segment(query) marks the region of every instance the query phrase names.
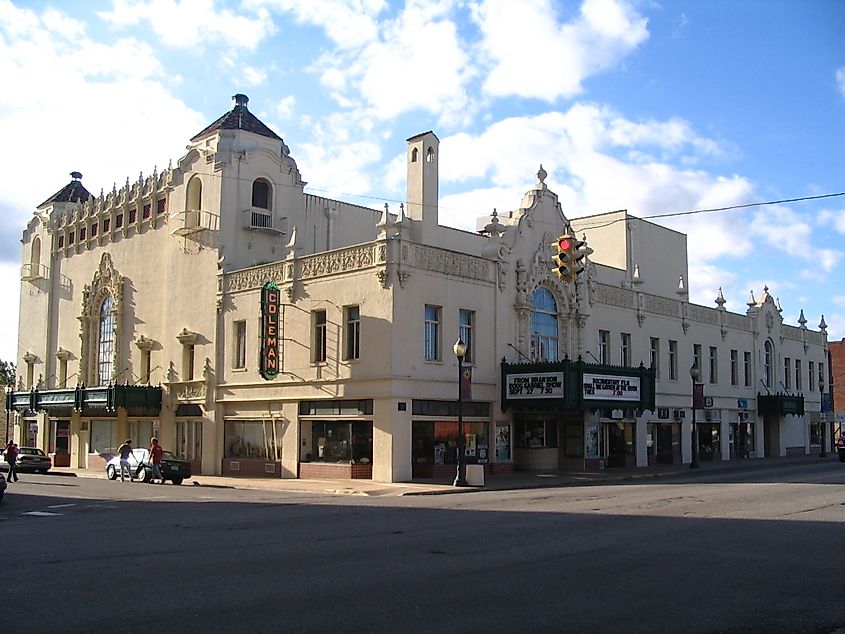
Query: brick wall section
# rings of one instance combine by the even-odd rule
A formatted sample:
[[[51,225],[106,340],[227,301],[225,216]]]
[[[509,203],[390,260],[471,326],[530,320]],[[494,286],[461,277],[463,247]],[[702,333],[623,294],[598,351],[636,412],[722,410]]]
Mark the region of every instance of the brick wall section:
[[[229,459],[224,459],[222,465],[222,474],[228,476],[258,477],[277,478],[281,478],[282,471],[280,462],[260,460],[240,459],[235,460]],[[271,465],[273,469],[272,473],[267,470],[267,465]]]
[[[829,342],[831,371],[833,380],[833,393],[834,411],[845,411],[845,338],[841,342]]]
[[[303,479],[372,479],[372,464],[344,464],[311,462],[309,463],[300,463],[299,468],[299,477]]]

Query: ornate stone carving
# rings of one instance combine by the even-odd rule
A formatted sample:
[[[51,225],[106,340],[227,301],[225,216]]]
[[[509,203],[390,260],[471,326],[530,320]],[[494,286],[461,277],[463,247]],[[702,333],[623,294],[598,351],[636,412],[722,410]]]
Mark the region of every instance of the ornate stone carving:
[[[372,266],[375,262],[373,245],[365,245],[302,258],[301,260],[300,279],[308,279],[333,274],[359,270]]]
[[[269,281],[286,279],[283,278],[284,272],[283,263],[275,263],[242,271],[234,272],[225,276],[224,281],[224,292],[234,292],[260,288]]]
[[[79,318],[80,324],[81,351],[80,356],[80,373],[83,384],[98,385],[96,351],[99,333],[100,313],[103,302],[110,296],[112,300],[112,315],[114,319],[114,351],[112,361],[112,370],[121,367],[120,346],[123,323],[123,297],[124,279],[114,268],[110,254],[107,252],[102,255],[99,266],[93,277],[92,284],[84,286],[82,294],[82,313]]]
[[[450,251],[417,245],[413,246],[413,262],[414,266],[427,270],[466,278],[486,281],[490,281],[490,262],[484,259]]]
[[[382,288],[387,289],[389,286],[389,276],[387,270],[380,270],[376,272],[376,276],[379,281]]]

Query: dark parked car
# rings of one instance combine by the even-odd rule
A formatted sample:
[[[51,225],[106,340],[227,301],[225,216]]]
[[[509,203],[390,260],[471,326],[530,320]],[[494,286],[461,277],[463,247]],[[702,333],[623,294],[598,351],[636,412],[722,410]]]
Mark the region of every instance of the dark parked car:
[[[6,481],[3,475],[1,473],[0,476],[0,501],[2,501],[7,485]]]
[[[16,467],[19,472],[36,472],[46,474],[48,470],[52,467],[52,460],[42,450],[34,447],[19,447],[19,453],[17,458]],[[4,461],[3,469],[8,471],[8,463]]]
[[[182,484],[183,480],[192,477],[190,463],[177,457],[168,451],[163,451],[161,470],[163,480],[168,480],[177,485]],[[153,470],[148,449],[133,449],[129,459],[131,474],[143,482],[149,482],[152,477]],[[115,480],[120,476],[120,458],[116,455],[107,463],[106,471],[108,479]]]

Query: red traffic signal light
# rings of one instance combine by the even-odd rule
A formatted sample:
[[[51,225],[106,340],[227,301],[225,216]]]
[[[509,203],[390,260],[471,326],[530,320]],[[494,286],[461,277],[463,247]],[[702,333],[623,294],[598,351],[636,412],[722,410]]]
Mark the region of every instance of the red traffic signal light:
[[[551,245],[555,246],[558,252],[552,258],[553,264],[552,271],[561,281],[568,282],[573,282],[577,273],[575,267],[576,249],[576,241],[571,235],[562,235]]]

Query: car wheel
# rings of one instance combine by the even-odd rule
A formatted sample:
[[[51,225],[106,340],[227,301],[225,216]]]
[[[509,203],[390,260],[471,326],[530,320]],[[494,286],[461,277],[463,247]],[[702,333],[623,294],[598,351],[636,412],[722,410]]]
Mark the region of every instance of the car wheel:
[[[151,471],[144,469],[139,475],[137,479],[141,482],[143,483],[147,483],[150,481],[151,477]]]
[[[183,481],[183,479],[181,478],[174,478],[172,481],[174,485],[181,485]]]
[[[107,472],[107,476],[109,480],[116,480],[117,476],[117,473],[115,468],[113,465],[109,465],[106,470]]]

